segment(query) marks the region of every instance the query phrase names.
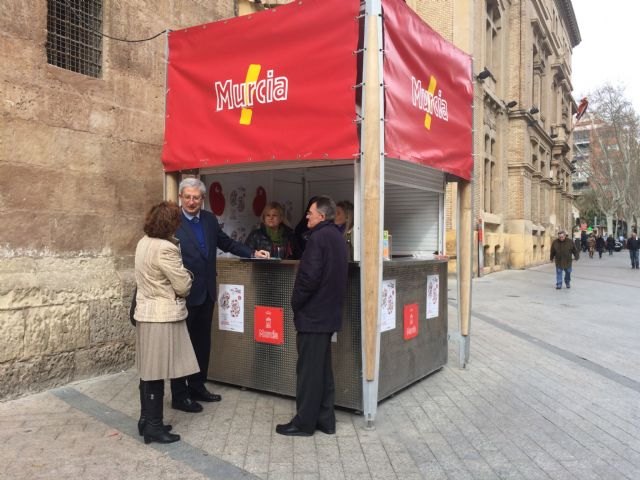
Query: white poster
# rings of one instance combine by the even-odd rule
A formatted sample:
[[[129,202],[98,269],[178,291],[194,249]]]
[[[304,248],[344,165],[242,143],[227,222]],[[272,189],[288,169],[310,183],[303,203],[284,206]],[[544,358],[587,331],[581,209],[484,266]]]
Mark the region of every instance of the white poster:
[[[219,287],[218,298],[219,324],[219,330],[224,330],[238,332],[244,332],[244,285],[221,284]]]
[[[382,282],[382,293],[381,316],[381,332],[395,329],[396,325],[396,280],[387,280]]]
[[[267,190],[270,179],[263,176],[257,176],[241,174],[226,174],[213,177],[205,175],[204,180],[207,187],[207,206],[217,217],[223,231],[233,239],[243,244],[251,231],[260,225],[260,218],[262,211],[268,200],[267,195]],[[230,256],[232,255],[218,250],[217,255]]]
[[[439,313],[439,275],[429,275],[427,278],[426,305],[426,319],[438,317]]]

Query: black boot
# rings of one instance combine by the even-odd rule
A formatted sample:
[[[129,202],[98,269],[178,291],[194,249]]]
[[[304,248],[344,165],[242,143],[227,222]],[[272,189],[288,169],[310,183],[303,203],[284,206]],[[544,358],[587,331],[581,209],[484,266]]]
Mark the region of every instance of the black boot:
[[[153,381],[145,382],[144,393],[144,411],[146,415],[146,422],[143,429],[144,444],[148,444],[154,441],[160,443],[172,443],[180,440],[180,436],[167,432],[163,423],[163,406],[164,380]]]
[[[138,422],[138,431],[140,436],[144,435],[143,434],[144,427],[146,423],[147,414],[146,414],[144,406],[144,387],[145,383],[141,378],[140,380],[139,387],[140,397],[141,411],[140,418]],[[171,425],[164,425],[165,431],[169,432],[173,429]]]

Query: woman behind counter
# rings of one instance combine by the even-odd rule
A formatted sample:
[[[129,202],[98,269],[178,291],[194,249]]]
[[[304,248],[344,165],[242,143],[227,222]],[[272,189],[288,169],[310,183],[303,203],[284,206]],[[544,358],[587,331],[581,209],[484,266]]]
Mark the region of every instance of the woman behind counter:
[[[164,379],[181,377],[198,372],[199,368],[188,332],[185,320],[187,313],[185,298],[189,293],[192,283],[191,273],[183,266],[178,242],[174,235],[180,224],[180,209],[175,203],[164,201],[152,207],[146,217],[144,227],[145,236],[138,242],[135,257],[135,275],[137,287],[136,304],[134,315],[136,322],[136,364],[140,377],[140,387],[141,415],[138,424],[139,433],[144,436],[144,442],[172,443],[181,439],[179,435],[169,433],[171,426],[163,424]]]
[[[349,260],[353,261],[353,251],[352,232],[353,226],[354,206],[350,201],[344,200],[336,203],[336,211],[334,223],[340,227],[340,229],[344,236],[348,246],[349,252]]]
[[[283,223],[284,215],[284,209],[280,203],[276,202],[270,202],[265,207],[261,216],[261,226],[250,233],[245,241],[246,245],[255,250],[265,250],[270,252],[272,258],[279,258],[283,259],[292,257],[292,250],[293,230]]]

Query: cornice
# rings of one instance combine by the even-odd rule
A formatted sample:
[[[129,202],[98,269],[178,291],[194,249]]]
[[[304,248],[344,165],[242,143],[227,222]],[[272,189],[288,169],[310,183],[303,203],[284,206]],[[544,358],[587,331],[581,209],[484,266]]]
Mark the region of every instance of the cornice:
[[[575,14],[572,4],[572,0],[555,0],[556,6],[566,23],[568,32],[572,47],[575,48],[581,41],[581,36]]]

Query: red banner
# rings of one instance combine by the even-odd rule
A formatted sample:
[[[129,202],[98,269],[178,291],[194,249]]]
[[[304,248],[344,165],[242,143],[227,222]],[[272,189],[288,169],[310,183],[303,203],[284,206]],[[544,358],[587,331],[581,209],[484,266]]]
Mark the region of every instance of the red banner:
[[[352,53],[357,49],[359,0],[304,0],[258,13],[172,32],[169,36],[169,61],[167,69],[167,84],[165,138],[162,159],[166,171],[250,162],[281,160],[349,159],[359,151],[355,115],[355,85],[358,56]]]
[[[254,313],[254,340],[258,342],[278,345],[283,344],[284,340],[284,313],[283,308],[263,306],[255,306]]]
[[[472,146],[472,105],[473,97],[470,56],[448,42],[432,29],[401,0],[382,0],[384,33],[385,133],[385,151],[387,156],[425,165],[450,173],[470,181],[473,167]]]

